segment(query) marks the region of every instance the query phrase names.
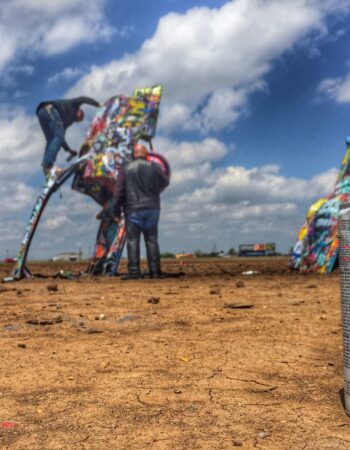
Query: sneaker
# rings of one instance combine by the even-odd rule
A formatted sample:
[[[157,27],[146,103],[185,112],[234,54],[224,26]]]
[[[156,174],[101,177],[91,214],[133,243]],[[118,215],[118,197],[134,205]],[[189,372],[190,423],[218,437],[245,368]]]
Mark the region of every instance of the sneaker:
[[[62,169],[57,166],[53,166],[53,168],[52,168],[56,176],[60,176],[63,171],[63,169]]]
[[[63,172],[63,169],[62,169],[57,166],[53,166],[51,169],[50,173],[52,177],[53,177],[57,180],[59,180]]]
[[[47,177],[49,176],[53,178],[54,177],[58,179],[59,179],[63,171],[64,170],[56,166],[52,166],[51,168],[43,167],[43,171],[45,176]]]

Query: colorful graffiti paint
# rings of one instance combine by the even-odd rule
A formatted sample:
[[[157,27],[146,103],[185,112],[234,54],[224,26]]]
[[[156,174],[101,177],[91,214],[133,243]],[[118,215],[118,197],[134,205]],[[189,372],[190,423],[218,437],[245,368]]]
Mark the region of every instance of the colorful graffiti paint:
[[[122,95],[113,97],[106,101],[104,105],[98,109],[89,129],[85,140],[80,150],[79,159],[64,170],[58,177],[53,169],[45,181],[44,187],[35,204],[29,220],[11,279],[20,279],[31,274],[25,266],[26,260],[30,245],[41,216],[50,197],[57,189],[73,175],[72,189],[84,194],[88,195],[107,210],[110,204],[120,167],[132,159],[132,153],[133,145],[140,139],[150,142],[155,135],[160,103],[162,92],[162,86],[158,85],[148,88],[136,89],[133,96]],[[125,228],[123,220],[118,224],[109,216],[103,214],[97,236],[94,254],[89,266],[90,273],[116,274],[125,242]],[[154,163],[158,164],[170,175],[170,169],[168,163],[161,155],[150,153],[149,157]]]
[[[27,256],[30,246],[33,237],[43,212],[52,194],[72,176],[76,167],[83,162],[86,158],[83,157],[74,163],[64,171],[63,171],[58,178],[54,168],[50,171],[46,179],[42,190],[35,203],[23,237],[21,246],[16,260],[16,264],[12,272],[12,277],[8,280],[15,279],[20,279],[24,277],[30,277],[31,275],[30,271],[25,265]]]
[[[125,226],[124,217],[118,225],[114,222],[114,219],[109,212],[111,204],[109,199],[104,206],[105,214],[102,215],[101,222],[97,235],[94,254],[89,264],[87,272],[94,275],[100,274],[105,275],[115,275],[117,274],[126,239]],[[171,172],[168,161],[160,154],[153,152],[149,152],[147,156],[147,160],[158,165],[170,178]]]
[[[87,152],[90,156],[89,161],[75,176],[72,184],[72,188],[91,197],[107,211],[109,207],[120,168],[132,159],[133,145],[140,139],[150,142],[155,133],[162,91],[162,86],[158,85],[151,88],[135,89],[133,97],[121,96],[115,96],[110,99],[97,111],[82,148],[82,153]],[[101,223],[97,234],[95,250],[89,265],[88,272],[92,274],[116,274],[122,254],[125,241],[125,231],[122,224],[116,225],[108,214],[101,217]],[[163,164],[165,171],[168,165],[162,156],[151,153],[148,158],[153,158],[155,163]]]
[[[126,162],[132,160],[132,150],[134,143],[141,139],[150,141],[155,133],[162,91],[162,86],[158,85],[151,88],[139,89],[135,90],[134,96],[116,96],[111,98],[97,111],[88,132],[80,154],[88,153],[90,157],[83,169],[77,173],[73,181],[72,188],[91,197],[103,207],[109,199],[115,184],[120,166]]]
[[[299,232],[297,241],[293,249],[290,263],[290,267],[305,272],[330,273],[335,267],[338,260],[338,218],[340,209],[343,204],[350,202],[350,138],[346,140],[347,150],[342,162],[333,191],[329,197],[319,199],[309,209],[304,223]]]

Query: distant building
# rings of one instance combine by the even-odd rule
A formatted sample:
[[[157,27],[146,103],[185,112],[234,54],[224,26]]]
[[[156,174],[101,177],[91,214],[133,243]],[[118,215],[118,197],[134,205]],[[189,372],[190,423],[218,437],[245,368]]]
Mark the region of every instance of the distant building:
[[[81,259],[81,252],[77,253],[78,252],[62,252],[64,253],[60,253],[53,257],[52,256],[52,261],[77,261]]]
[[[239,253],[238,251],[239,256],[268,256],[275,255],[276,251],[276,244],[274,243],[267,243],[265,244],[257,243],[255,244],[245,244],[239,245]]]
[[[191,253],[179,253],[175,255],[176,259],[191,258],[196,258],[196,255]]]

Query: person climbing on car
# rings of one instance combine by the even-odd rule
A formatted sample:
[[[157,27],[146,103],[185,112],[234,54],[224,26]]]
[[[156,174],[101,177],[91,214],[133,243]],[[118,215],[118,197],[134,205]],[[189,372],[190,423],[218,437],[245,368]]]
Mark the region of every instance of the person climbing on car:
[[[144,235],[150,278],[162,278],[159,247],[158,240],[158,225],[160,214],[160,193],[169,185],[169,176],[154,162],[147,161],[147,148],[141,144],[135,144],[133,150],[134,160],[122,167],[118,175],[113,198],[113,213],[117,220],[120,220],[122,208],[125,216],[128,262],[128,274],[121,279],[128,280],[141,278],[140,267],[140,241],[141,233]]]
[[[97,107],[101,105],[95,100],[89,97],[82,96],[71,99],[43,101],[36,107],[36,113],[41,127],[46,139],[46,145],[42,165],[44,175],[46,176],[55,163],[58,154],[61,147],[70,154],[66,161],[70,161],[73,157],[77,156],[77,152],[69,147],[65,139],[65,133],[67,128],[75,122],[81,122],[84,117],[84,111],[80,108],[83,103]],[[57,172],[61,171],[57,167]]]

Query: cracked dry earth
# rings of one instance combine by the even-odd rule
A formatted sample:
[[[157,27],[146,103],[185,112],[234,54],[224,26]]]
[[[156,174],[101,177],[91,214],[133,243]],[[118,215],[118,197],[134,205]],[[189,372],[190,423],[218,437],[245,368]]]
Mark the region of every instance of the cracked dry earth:
[[[119,278],[83,278],[79,280],[40,278],[0,285],[0,424],[0,449],[229,449],[241,447],[247,449],[350,449],[350,423],[342,404],[342,338],[340,311],[339,271],[327,276],[305,276],[287,271],[287,259],[279,258],[165,261],[163,267],[169,273],[185,273],[179,278],[122,282]],[[60,269],[78,271],[82,266],[34,264],[31,270],[52,276]],[[11,268],[0,266],[0,276],[6,276]],[[259,271],[254,276],[241,275],[245,270]]]

